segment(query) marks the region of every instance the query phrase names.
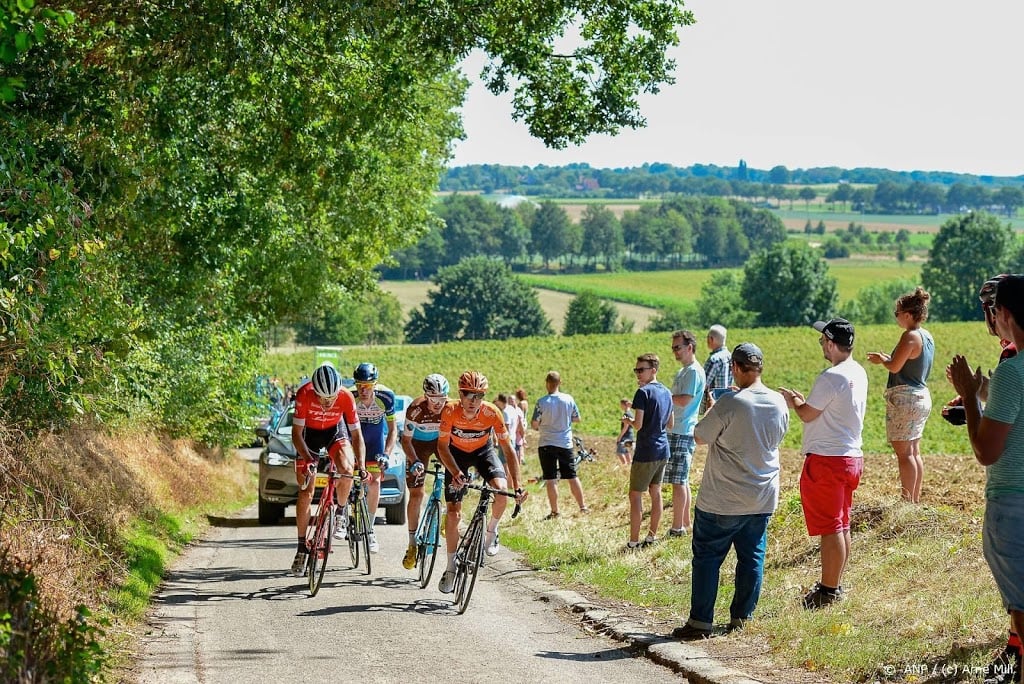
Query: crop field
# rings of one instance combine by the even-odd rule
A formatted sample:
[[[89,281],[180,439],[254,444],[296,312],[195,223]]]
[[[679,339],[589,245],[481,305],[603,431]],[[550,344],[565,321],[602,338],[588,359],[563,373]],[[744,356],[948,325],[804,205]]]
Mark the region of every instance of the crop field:
[[[400,393],[418,395],[423,376],[438,371],[453,381],[467,368],[483,371],[491,380],[490,400],[498,392],[524,387],[531,402],[544,392],[544,375],[553,368],[563,373],[563,389],[575,396],[583,416],[581,434],[599,436],[618,434],[618,398],[631,397],[636,388],[632,370],[636,355],[651,351],[659,354],[664,364],[659,378],[668,385],[677,369],[666,335],[642,333],[636,334],[514,339],[506,341],[458,342],[440,344],[342,348],[341,369],[348,369],[363,361],[372,361],[380,368],[382,382]],[[955,393],[944,377],[944,366],[955,352],[965,353],[972,363],[990,369],[998,357],[998,345],[979,322],[928,325],[936,340],[936,364],[929,382],[936,408],[928,423],[922,442],[922,452],[930,454],[962,454],[970,452],[964,430],[946,424],[937,414],[938,408]],[[770,387],[784,386],[808,392],[817,374],[826,367],[817,341],[818,334],[808,328],[770,328],[729,331],[729,346],[748,340],[758,344],[766,354],[765,383]],[[884,430],[884,400],[885,370],[864,361],[867,351],[891,351],[900,331],[894,324],[859,327],[855,357],[866,365],[871,385],[865,429],[865,451],[878,454],[889,453]],[[312,349],[287,353],[270,353],[266,359],[266,371],[290,383],[312,371],[313,353]],[[802,435],[802,425],[794,419],[783,446],[798,450]],[[707,355],[703,347],[697,355],[702,361]]]
[[[829,211],[820,205],[811,204],[810,210],[801,210],[802,203],[795,203],[793,209],[773,209],[772,211],[781,219],[788,230],[802,231],[808,219],[814,226],[820,221],[825,223],[827,231],[832,232],[839,229],[846,229],[851,222],[861,224],[869,231],[890,231],[895,232],[903,228],[913,233],[923,232],[936,233],[943,223],[959,215],[956,214],[920,215],[902,215],[864,214],[857,212]],[[1024,230],[1024,219],[1017,217],[1008,219],[1004,216],[999,221],[1010,223],[1015,230]]]

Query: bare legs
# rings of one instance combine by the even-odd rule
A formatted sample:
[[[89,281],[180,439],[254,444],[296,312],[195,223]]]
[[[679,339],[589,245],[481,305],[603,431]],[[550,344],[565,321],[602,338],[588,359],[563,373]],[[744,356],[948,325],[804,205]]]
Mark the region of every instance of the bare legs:
[[[846,529],[840,532],[821,536],[820,549],[821,547],[822,574],[821,583],[828,587],[837,588],[841,586],[841,579],[849,557],[852,543],[850,530]]]
[[[643,506],[643,492],[631,491],[629,492],[630,512],[630,542],[639,542],[640,529],[642,524]],[[648,489],[651,499],[651,511],[649,531],[652,536],[656,536],[660,521],[662,506],[661,488],[660,483],[650,485]]]
[[[690,511],[691,501],[691,493],[688,482],[687,484],[672,484],[672,497],[673,519],[672,529],[683,529],[690,530],[692,526]]]
[[[904,500],[914,503],[920,503],[923,478],[923,462],[920,452],[920,439],[905,441],[893,441],[892,445],[897,457],[901,487],[901,495]]]

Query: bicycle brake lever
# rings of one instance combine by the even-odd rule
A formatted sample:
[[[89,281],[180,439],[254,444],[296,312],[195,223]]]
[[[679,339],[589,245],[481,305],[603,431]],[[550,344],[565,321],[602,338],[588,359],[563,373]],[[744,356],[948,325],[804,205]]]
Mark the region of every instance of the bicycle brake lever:
[[[520,512],[522,507],[520,503],[516,503],[511,518],[514,519],[517,517]]]

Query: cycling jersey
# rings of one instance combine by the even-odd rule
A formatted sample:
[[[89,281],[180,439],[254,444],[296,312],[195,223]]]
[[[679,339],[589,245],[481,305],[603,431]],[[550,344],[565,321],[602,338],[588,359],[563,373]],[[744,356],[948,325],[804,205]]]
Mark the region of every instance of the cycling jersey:
[[[335,427],[344,420],[350,432],[359,428],[359,422],[355,409],[355,403],[351,395],[347,392],[340,392],[330,406],[324,409],[320,402],[320,398],[315,392],[311,383],[307,383],[298,390],[295,401],[295,408],[292,425],[317,430],[324,430]]]
[[[393,391],[379,385],[374,390],[373,399],[367,407],[354,395],[355,409],[361,427],[368,461],[375,455],[385,454],[385,437],[388,431],[394,429],[395,415],[395,396]]]
[[[475,417],[471,419],[466,417],[459,401],[454,400],[447,403],[442,412],[439,430],[439,439],[448,440],[449,444],[465,452],[473,452],[487,445],[493,432],[498,441],[508,440],[509,436],[502,412],[491,402],[483,401]]]
[[[428,442],[437,440],[440,426],[441,414],[445,404],[442,403],[438,409],[433,409],[425,394],[413,400],[406,412],[403,436],[411,437],[412,441],[419,441]]]

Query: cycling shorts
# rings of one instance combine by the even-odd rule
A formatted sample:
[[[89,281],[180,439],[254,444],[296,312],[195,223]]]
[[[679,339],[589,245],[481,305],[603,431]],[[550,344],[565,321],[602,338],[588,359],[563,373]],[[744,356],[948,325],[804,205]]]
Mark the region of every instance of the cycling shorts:
[[[488,483],[496,479],[506,479],[506,474],[497,453],[492,445],[488,444],[470,452],[463,451],[453,446],[449,446],[450,452],[460,470],[465,473],[468,468],[474,468],[481,477]],[[451,474],[446,471],[445,478],[445,501],[451,503],[460,503],[466,492],[466,487],[453,493],[449,488],[451,481]]]
[[[325,449],[332,458],[336,459],[339,453],[343,453],[343,450],[348,451],[349,444],[346,432],[339,425],[324,429],[305,427],[303,437],[306,447],[312,458],[307,459],[300,456],[296,458],[295,469],[298,477],[304,473],[310,463],[315,463],[319,460],[318,455],[321,449]]]

